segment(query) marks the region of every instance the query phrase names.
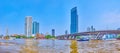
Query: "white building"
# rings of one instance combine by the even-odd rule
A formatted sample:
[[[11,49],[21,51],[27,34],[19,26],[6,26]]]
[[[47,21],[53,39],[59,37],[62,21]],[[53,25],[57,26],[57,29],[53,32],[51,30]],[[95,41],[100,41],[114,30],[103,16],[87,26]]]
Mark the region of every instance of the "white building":
[[[25,21],[25,35],[28,37],[32,36],[32,16],[26,16]]]

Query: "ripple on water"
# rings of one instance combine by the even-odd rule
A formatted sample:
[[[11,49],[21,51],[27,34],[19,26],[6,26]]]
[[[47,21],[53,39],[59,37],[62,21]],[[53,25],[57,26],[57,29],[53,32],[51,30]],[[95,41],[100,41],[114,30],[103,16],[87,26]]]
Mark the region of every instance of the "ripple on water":
[[[89,41],[85,41],[81,42],[82,41],[78,42],[78,46],[79,52],[95,52],[93,51],[100,52],[106,52],[104,51],[109,52],[114,52],[112,53],[116,52],[115,53],[120,51],[120,41],[116,40],[112,41],[98,41],[100,42],[96,41],[98,42],[94,41],[93,42]],[[59,52],[64,53],[69,53],[70,49],[70,47],[69,47],[71,43],[70,42],[69,40],[34,40],[33,42],[37,41],[39,43],[37,44],[36,44],[38,48],[39,51],[43,53],[48,53],[46,52],[53,53],[61,53]],[[6,53],[4,52],[8,53],[7,52],[11,53],[15,53],[21,50],[22,50],[21,46],[24,46],[26,42],[25,43],[25,39],[18,39],[14,40],[0,40],[0,53]],[[8,43],[8,45],[4,45],[7,43]]]

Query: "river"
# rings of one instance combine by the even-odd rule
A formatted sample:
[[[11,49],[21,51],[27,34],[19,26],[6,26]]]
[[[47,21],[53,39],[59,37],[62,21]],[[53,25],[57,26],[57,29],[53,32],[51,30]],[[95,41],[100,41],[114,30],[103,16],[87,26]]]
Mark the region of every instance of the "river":
[[[16,39],[14,40],[0,40],[0,53],[70,53],[71,49],[70,47],[71,43],[71,41],[69,40],[41,40],[25,39]],[[91,40],[89,41],[77,41],[77,45],[78,49],[77,49],[79,53],[120,53],[120,41],[118,40]]]

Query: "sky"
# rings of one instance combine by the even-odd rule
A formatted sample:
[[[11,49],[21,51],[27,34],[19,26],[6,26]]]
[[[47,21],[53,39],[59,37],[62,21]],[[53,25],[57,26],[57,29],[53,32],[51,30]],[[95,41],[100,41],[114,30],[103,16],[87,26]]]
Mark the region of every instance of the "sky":
[[[93,25],[96,30],[115,30],[120,27],[120,9],[119,4],[120,6],[120,0],[0,0],[0,34],[6,34],[6,28],[8,28],[9,32],[9,34],[24,34],[24,32],[25,24],[24,26],[25,21],[25,17],[28,16],[32,16],[33,20],[39,22],[40,26],[40,33],[44,33],[44,34],[48,32],[50,35],[52,29],[55,29],[57,35],[65,34],[65,30],[68,30],[69,33],[70,27],[70,11],[73,7],[77,7],[78,12],[79,24],[79,32],[83,32],[86,31],[86,28],[91,26]]]

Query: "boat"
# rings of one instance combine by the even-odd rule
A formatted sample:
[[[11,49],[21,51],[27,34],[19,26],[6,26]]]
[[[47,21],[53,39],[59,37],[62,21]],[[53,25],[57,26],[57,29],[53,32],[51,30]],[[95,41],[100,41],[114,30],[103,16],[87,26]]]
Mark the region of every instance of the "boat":
[[[80,38],[82,39],[78,39],[77,41],[89,41],[89,38]]]

